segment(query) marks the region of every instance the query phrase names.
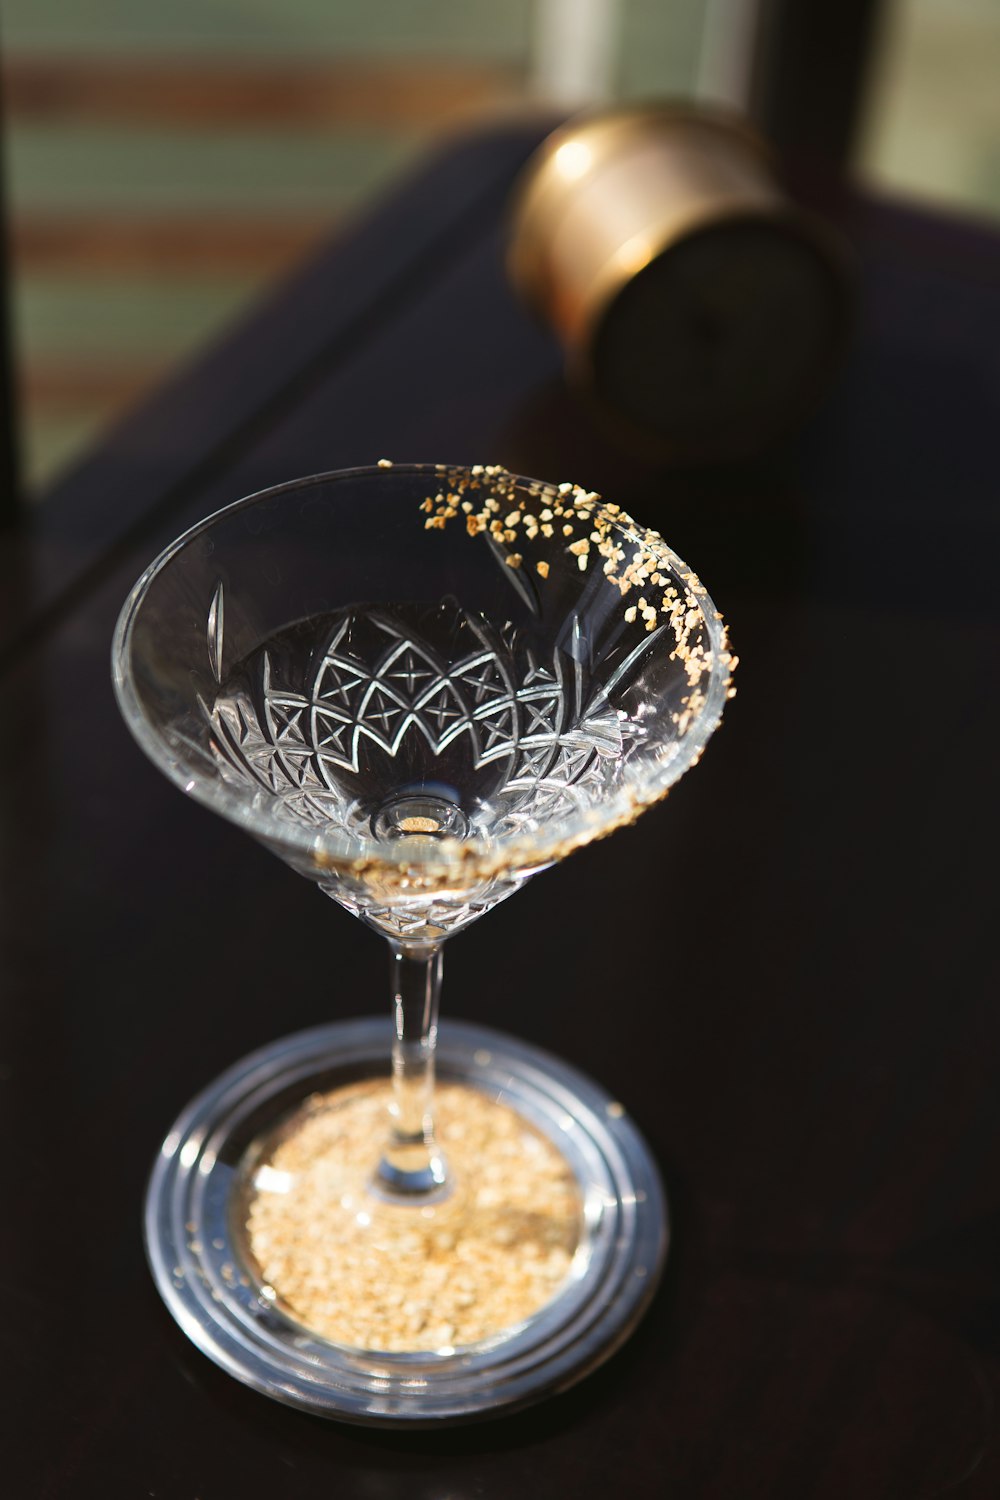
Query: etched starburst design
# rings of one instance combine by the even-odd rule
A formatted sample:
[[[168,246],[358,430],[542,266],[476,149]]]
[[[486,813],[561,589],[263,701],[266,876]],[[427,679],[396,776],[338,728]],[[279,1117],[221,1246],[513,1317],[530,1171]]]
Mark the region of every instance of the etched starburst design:
[[[388,778],[412,780],[417,771],[471,790],[470,831],[483,838],[505,837],[540,820],[564,817],[607,788],[610,767],[621,758],[623,739],[619,718],[608,705],[607,690],[587,683],[571,657],[557,650],[548,661],[491,630],[483,621],[458,610],[448,624],[449,641],[465,648],[446,657],[439,646],[415,634],[412,623],[385,609],[345,612],[319,641],[303,642],[297,654],[278,647],[261,651],[257,674],[242,672],[239,682],[220,692],[208,712],[215,733],[213,747],[225,775],[251,778],[278,801],[283,815],[315,825],[333,825],[354,837],[369,838],[370,807]],[[222,661],[218,609],[210,622],[211,660]]]

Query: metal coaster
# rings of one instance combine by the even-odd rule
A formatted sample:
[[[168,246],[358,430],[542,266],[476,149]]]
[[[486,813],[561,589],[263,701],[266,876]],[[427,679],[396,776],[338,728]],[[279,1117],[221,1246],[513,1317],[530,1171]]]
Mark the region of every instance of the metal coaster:
[[[566,1284],[535,1316],[481,1343],[441,1351],[397,1354],[359,1350],[324,1340],[285,1314],[245,1253],[242,1217],[245,1164],[254,1142],[310,1095],[385,1073],[392,1039],[389,1022],[380,1018],[334,1023],[280,1040],[236,1063],[191,1102],[167,1135],[151,1177],[145,1208],[145,1247],[156,1284],[171,1313],[189,1338],[218,1365],[265,1396],[317,1414],[359,1424],[420,1426],[480,1418],[507,1412],[569,1387],[610,1356],[636,1325],[657,1286],[668,1244],[667,1207],[649,1147],[616,1101],[600,1086],[549,1053],[486,1028],[448,1020],[438,1036],[437,1067],[441,1080],[465,1084],[511,1108],[550,1139],[568,1163],[578,1183],[583,1204],[584,1236]]]

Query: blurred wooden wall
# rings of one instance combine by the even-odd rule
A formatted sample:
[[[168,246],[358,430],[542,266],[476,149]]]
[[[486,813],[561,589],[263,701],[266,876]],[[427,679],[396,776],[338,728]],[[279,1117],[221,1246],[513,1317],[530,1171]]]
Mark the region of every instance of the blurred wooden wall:
[[[14,166],[9,225],[16,290],[20,379],[30,478],[39,486],[110,421],[306,254],[434,135],[511,102],[521,82],[507,61],[470,62],[467,58],[221,59],[149,55],[68,57],[14,52],[3,59],[6,125]]]

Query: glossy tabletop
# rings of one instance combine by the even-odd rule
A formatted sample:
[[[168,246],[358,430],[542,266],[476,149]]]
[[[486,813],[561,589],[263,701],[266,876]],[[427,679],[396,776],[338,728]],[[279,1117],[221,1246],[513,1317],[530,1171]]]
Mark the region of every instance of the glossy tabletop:
[[[0,1094],[3,1150],[0,1491],[11,1500],[356,1496],[369,1500],[581,1497],[996,1497],[1000,1492],[1000,1018],[995,905],[1000,377],[1000,236],[827,190],[822,198],[857,253],[861,311],[848,359],[822,410],[795,440],[754,464],[715,473],[673,473],[618,454],[561,385],[559,351],[513,302],[503,271],[506,197],[538,129],[512,125],[450,146],[125,424],[0,546]],[[139,1226],[145,1179],[165,1129],[188,1098],[241,1053],[320,1021],[377,1013],[387,1002],[382,942],[244,836],[181,797],[141,756],[118,717],[109,683],[108,648],[119,605],[144,565],[185,526],[262,485],[380,458],[487,463],[599,490],[657,529],[701,574],[730,621],[740,658],[739,693],[699,767],[635,827],[568,859],[448,946],[444,1013],[500,1028],[563,1055],[622,1099],[651,1142],[670,1192],[675,1230],[666,1279],[638,1333],[605,1367],[567,1394],[497,1423],[402,1434],[347,1428],[280,1408],[234,1382],[192,1349],[160,1303],[144,1263]]]

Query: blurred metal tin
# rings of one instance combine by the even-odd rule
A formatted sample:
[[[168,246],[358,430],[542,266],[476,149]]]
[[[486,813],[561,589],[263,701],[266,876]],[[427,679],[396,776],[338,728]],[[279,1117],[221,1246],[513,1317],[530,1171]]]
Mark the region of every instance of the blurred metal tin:
[[[851,278],[846,250],[824,224],[794,206],[780,189],[766,145],[739,118],[688,106],[657,105],[613,110],[575,118],[549,136],[527,165],[516,188],[509,267],[512,282],[531,307],[554,328],[566,352],[568,376],[612,417],[623,440],[681,462],[721,461],[753,454],[809,412],[838,362],[850,321]]]

